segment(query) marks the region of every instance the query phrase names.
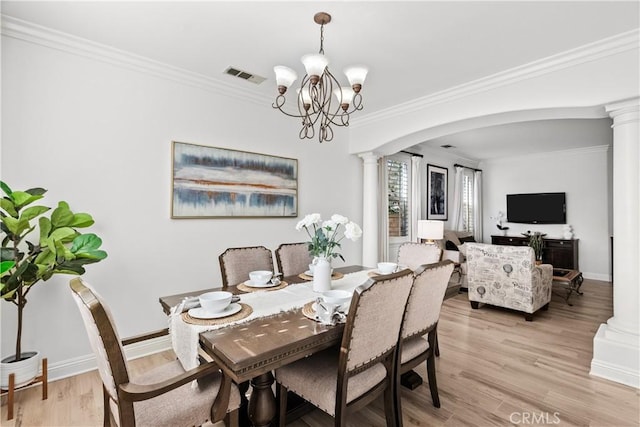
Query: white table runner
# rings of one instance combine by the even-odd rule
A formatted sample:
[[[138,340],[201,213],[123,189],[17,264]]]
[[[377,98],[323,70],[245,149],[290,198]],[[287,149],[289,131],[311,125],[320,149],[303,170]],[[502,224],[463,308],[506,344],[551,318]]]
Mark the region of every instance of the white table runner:
[[[254,312],[247,317],[237,321],[219,325],[202,326],[190,324],[183,321],[181,315],[181,310],[172,310],[169,320],[170,333],[173,349],[185,370],[193,369],[199,365],[198,355],[199,339],[199,333],[249,321],[259,318],[303,307],[308,302],[314,300],[320,295],[312,290],[312,282],[293,284],[279,290],[271,291],[261,291],[241,294],[241,302],[250,305]],[[373,270],[366,270],[353,273],[345,274],[343,278],[332,281],[332,289],[338,289],[352,291],[358,286],[364,284],[369,278],[368,273]]]

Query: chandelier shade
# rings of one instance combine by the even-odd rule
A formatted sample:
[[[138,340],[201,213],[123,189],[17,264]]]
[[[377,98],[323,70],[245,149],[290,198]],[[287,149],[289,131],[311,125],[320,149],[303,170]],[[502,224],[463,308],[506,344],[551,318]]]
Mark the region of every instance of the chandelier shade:
[[[350,114],[363,108],[362,99],[360,92],[364,83],[368,69],[361,65],[347,67],[343,70],[351,87],[343,86],[329,70],[329,60],[324,54],[323,44],[324,38],[324,25],[331,21],[331,16],[324,12],[319,12],[314,17],[314,21],[321,26],[320,35],[320,49],[318,54],[307,54],[301,58],[306,74],[302,78],[299,86],[296,90],[296,100],[294,104],[297,109],[297,114],[285,109],[286,100],[285,95],[297,78],[297,73],[289,67],[279,65],[274,67],[278,92],[276,99],[272,106],[288,116],[302,119],[302,127],[299,134],[299,139],[312,139],[318,137],[319,142],[329,141],[333,139],[333,126],[348,127]]]

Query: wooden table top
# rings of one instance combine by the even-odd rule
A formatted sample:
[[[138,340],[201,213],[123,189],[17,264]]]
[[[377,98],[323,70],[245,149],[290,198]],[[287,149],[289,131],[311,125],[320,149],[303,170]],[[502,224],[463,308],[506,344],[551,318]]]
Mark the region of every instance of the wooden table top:
[[[332,325],[323,325],[304,316],[299,308],[298,309],[225,328],[200,333],[200,345],[220,366],[232,379],[238,383],[248,380],[341,342],[344,324]]]

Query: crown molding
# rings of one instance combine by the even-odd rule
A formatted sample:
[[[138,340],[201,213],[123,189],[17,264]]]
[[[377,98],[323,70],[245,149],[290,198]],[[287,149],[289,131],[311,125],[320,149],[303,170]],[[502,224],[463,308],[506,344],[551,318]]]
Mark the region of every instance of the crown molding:
[[[524,154],[511,156],[500,157],[491,159],[481,160],[480,164],[486,165],[510,162],[526,157],[528,161],[535,159],[545,158],[551,156],[555,157],[560,156],[570,156],[582,154],[599,153],[607,152],[611,149],[611,145],[598,145],[596,146],[584,147],[552,151],[548,151],[537,153]]]
[[[271,99],[253,91],[231,86],[220,80],[202,74],[196,73],[139,55],[131,53],[46,27],[6,15],[1,14],[1,34],[5,36],[99,61],[160,78],[188,85],[194,87],[250,102],[262,106],[270,106]]]
[[[538,60],[460,85],[401,104],[361,116],[351,124],[351,128],[359,128],[381,120],[408,114],[439,104],[455,100],[475,94],[554,72],[631,50],[638,50],[640,46],[640,28],[629,31]]]

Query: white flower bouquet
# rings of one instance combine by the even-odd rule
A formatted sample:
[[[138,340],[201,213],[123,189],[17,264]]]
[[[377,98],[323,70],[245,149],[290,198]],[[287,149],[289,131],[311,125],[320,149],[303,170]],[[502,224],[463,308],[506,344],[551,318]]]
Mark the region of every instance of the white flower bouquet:
[[[297,230],[305,229],[311,240],[308,243],[308,248],[311,255],[315,257],[324,257],[328,259],[338,257],[344,261],[343,257],[337,250],[342,247],[340,243],[345,237],[350,240],[355,241],[362,236],[362,229],[354,222],[349,220],[347,217],[337,214],[332,215],[331,219],[322,222],[320,213],[313,213],[305,216],[296,226]]]

